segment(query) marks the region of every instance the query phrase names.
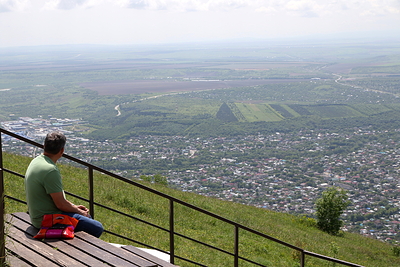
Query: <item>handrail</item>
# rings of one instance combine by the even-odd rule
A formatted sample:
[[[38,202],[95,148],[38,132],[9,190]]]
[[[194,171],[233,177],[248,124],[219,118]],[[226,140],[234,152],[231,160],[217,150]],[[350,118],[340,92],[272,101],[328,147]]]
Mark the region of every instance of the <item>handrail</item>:
[[[5,206],[4,199],[4,184],[3,163],[3,159],[2,154],[3,156],[2,143],[2,133],[0,133],[0,194],[1,192],[0,201],[0,266],[5,266],[5,255],[6,257],[5,248],[5,217],[4,210]]]
[[[206,246],[224,253],[233,257],[234,260],[233,267],[239,267],[239,259],[260,266],[264,266],[249,259],[239,256],[239,230],[243,230],[280,244],[292,249],[297,250],[300,254],[300,266],[305,267],[305,255],[352,267],[363,267],[363,266],[322,255],[308,251],[250,228],[218,215],[176,198],[134,181],[128,179],[63,153],[63,157],[88,168],[89,192],[89,199],[88,199],[66,192],[67,194],[88,202],[92,217],[94,217],[94,206],[98,206],[136,220],[169,233],[170,245],[169,252],[158,249],[148,244],[144,244],[140,242],[107,230],[105,232],[135,243],[163,252],[170,255],[170,261],[173,265],[176,259],[180,259],[198,266],[205,266],[201,264],[175,254],[175,235]],[[164,228],[141,219],[95,202],[94,198],[93,171],[98,171],[106,175],[122,181],[136,187],[140,188],[169,200],[169,228]],[[207,215],[234,226],[234,252],[229,252],[224,250],[186,236],[175,231],[175,224],[174,217],[175,213],[174,208],[175,203],[182,205]],[[22,174],[3,168],[2,143],[2,133],[43,149],[43,145],[16,134],[0,128],[0,189],[3,194],[4,192],[3,184],[4,180],[3,172],[5,172],[24,178]],[[4,206],[0,209],[0,226],[0,241],[4,239],[4,231],[1,231],[4,227]],[[5,255],[5,247],[0,243],[0,267],[1,261]],[[5,195],[1,198],[0,206],[4,204],[4,197],[25,203],[24,201]]]

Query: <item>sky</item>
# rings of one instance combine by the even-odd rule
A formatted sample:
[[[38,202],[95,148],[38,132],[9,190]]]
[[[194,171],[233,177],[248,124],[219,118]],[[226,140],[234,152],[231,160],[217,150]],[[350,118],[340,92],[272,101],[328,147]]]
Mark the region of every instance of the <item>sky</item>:
[[[76,44],[104,44],[111,45],[180,43],[254,39],[258,40],[321,36],[380,36],[400,36],[400,0],[0,0],[0,47]]]

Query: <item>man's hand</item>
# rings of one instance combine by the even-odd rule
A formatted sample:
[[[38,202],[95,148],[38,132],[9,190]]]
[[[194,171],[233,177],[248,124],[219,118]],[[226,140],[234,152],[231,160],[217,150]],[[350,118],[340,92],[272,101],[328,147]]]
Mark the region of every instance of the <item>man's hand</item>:
[[[74,205],[79,209],[85,211],[89,211],[85,206],[81,205]]]
[[[84,216],[89,217],[89,208],[88,210],[85,206],[81,205],[75,205],[79,210],[81,212],[80,214]]]

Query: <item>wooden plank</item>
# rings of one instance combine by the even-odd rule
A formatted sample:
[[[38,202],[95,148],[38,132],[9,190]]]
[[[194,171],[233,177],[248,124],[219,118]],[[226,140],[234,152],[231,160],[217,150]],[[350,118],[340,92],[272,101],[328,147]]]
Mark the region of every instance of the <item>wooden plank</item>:
[[[16,256],[12,255],[7,255],[6,258],[6,265],[9,266],[27,267],[31,267],[32,265],[29,264],[24,261]]]
[[[157,264],[163,267],[177,267],[177,266],[161,259],[142,250],[136,247],[129,245],[127,246],[122,246],[123,249],[130,251],[130,252],[148,260]]]
[[[51,261],[59,264],[62,266],[82,266],[82,263],[77,261],[68,255],[61,253],[59,250],[49,246],[46,243],[39,240],[27,238],[24,232],[19,229],[15,227],[11,227],[8,231],[8,235],[12,237],[12,240],[20,243],[39,254],[47,258]],[[13,244],[15,242],[10,242],[8,249],[12,250]]]
[[[6,248],[7,250],[18,251],[18,256],[26,261],[32,263],[34,267],[35,266],[41,266],[52,267],[61,266],[51,261],[50,261],[46,258],[20,243],[16,241],[12,242],[12,245],[10,245],[11,241],[6,243]]]
[[[67,240],[63,241],[65,242],[77,249],[84,251],[93,257],[100,259],[110,265],[115,266],[140,266],[117,257],[115,255],[111,254],[106,250],[99,249],[99,248],[92,245],[78,238],[77,237],[82,233],[77,233],[74,239]]]
[[[17,217],[18,219],[26,221],[29,224],[31,224],[29,214],[25,212],[19,212],[11,214],[12,217]],[[8,213],[7,215],[9,216]]]
[[[145,259],[135,254],[130,253],[127,251],[120,248],[114,246],[84,232],[80,232],[76,234],[75,238],[77,238],[89,243],[92,245],[97,247],[101,249],[107,250],[107,252],[124,259],[127,261],[134,263],[142,267],[156,267],[157,265],[152,262]]]
[[[103,261],[97,259],[92,257],[86,253],[76,248],[71,246],[65,242],[61,240],[57,239],[47,239],[45,244],[66,254],[80,262],[89,266],[97,266],[105,264]],[[19,217],[15,217],[11,219],[15,227],[17,227],[21,229],[25,229],[26,239],[33,239],[33,237],[37,232],[39,230],[24,221],[19,219]],[[35,239],[34,239],[34,240],[39,241]]]

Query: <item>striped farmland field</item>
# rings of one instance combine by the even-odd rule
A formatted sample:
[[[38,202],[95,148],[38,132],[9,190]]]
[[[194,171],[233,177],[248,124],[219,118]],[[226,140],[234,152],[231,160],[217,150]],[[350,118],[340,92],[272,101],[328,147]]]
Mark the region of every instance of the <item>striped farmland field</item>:
[[[284,118],[267,104],[257,104],[239,103],[235,103],[240,112],[243,116],[247,122],[265,121],[268,122],[276,121],[280,121]]]
[[[295,116],[295,115],[288,111],[287,106],[285,108],[284,105],[272,104],[270,104],[270,107],[274,109],[274,110],[280,114],[285,118],[291,118]]]
[[[306,108],[314,115],[316,115],[323,118],[330,118],[349,117],[359,117],[364,115],[358,111],[347,105],[311,105]]]

